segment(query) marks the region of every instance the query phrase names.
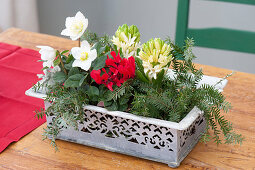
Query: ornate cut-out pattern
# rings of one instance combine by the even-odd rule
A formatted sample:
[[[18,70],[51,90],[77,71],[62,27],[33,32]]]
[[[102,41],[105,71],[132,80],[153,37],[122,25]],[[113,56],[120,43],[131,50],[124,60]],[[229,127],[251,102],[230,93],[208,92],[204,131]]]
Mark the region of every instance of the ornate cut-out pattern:
[[[117,138],[131,142],[143,145],[157,149],[161,149],[173,152],[173,146],[171,146],[175,137],[172,130],[168,128],[151,124],[143,123],[145,122],[136,121],[129,119],[125,119],[120,117],[89,110],[85,110],[86,115],[83,123],[80,123],[79,130],[85,133],[104,135],[106,137],[113,138]]]
[[[199,115],[195,121],[185,130],[180,131],[179,140],[179,146],[180,147],[176,146],[176,139],[178,130],[156,125],[124,118],[117,116],[113,116],[109,114],[86,109],[84,109],[85,115],[84,121],[80,122],[78,127],[81,134],[82,133],[91,134],[95,136],[102,136],[108,138],[117,138],[124,141],[135,143],[140,145],[144,145],[148,148],[159,150],[165,152],[174,152],[178,151],[185,150],[193,139],[194,135],[196,136],[202,132],[203,127],[205,127],[205,119],[203,115]],[[48,116],[47,119],[47,123],[51,124],[51,121],[55,119],[55,116]]]
[[[196,133],[196,130],[200,128],[200,126],[202,126],[201,124],[205,122],[205,120],[204,116],[200,115],[199,115],[196,120],[196,121],[193,122],[190,127],[185,130],[181,131],[180,138],[180,149],[182,148],[190,137]]]

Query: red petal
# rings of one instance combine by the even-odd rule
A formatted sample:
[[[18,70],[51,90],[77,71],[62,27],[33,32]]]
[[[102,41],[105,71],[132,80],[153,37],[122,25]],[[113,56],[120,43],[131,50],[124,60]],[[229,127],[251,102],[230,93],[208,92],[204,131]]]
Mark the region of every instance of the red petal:
[[[111,67],[109,69],[113,74],[115,77],[117,75],[119,71],[118,70],[118,69]]]
[[[112,51],[111,54],[113,57],[115,61],[115,63],[120,63],[121,62],[121,58],[118,52],[117,57],[115,51]]]
[[[109,90],[113,91],[112,85],[113,87],[113,82],[108,82],[110,83],[106,84],[106,86]]]
[[[115,60],[110,58],[108,60],[107,58],[105,62],[106,66],[110,66],[117,67],[115,63]]]
[[[104,73],[102,76],[102,80],[105,80],[103,81],[108,80],[109,76],[107,73]]]
[[[117,57],[116,56],[116,55],[115,51],[111,51],[111,53],[110,53],[113,58]]]
[[[91,78],[94,79],[97,84],[101,84],[102,82],[101,75],[100,77],[101,71],[102,70],[92,70],[90,74]]]

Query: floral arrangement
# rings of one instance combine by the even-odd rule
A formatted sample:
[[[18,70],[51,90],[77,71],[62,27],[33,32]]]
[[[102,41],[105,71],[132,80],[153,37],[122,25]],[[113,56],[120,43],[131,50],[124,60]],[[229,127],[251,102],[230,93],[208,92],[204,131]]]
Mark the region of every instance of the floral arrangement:
[[[197,87],[198,82],[202,79],[203,74],[201,70],[196,69],[192,61],[195,57],[192,53],[193,40],[187,39],[183,47],[179,47],[172,43],[170,39],[163,40],[159,38],[152,39],[141,45],[140,38],[141,35],[136,25],[129,26],[125,24],[119,27],[113,37],[106,35],[100,38],[98,35],[87,30],[88,25],[88,21],[80,11],[75,16],[66,18],[65,28],[60,34],[68,36],[73,40],[79,40],[78,46],[66,51],[59,51],[47,46],[39,46],[43,67],[44,75],[39,75],[42,79],[41,83],[34,87],[38,90],[41,87],[47,86],[47,97],[45,100],[53,104],[46,110],[37,111],[38,119],[44,115],[56,114],[56,116],[51,125],[48,125],[44,132],[45,137],[52,136],[52,145],[56,147],[55,138],[63,128],[72,127],[77,128],[77,121],[82,121],[84,116],[83,107],[86,105],[94,105],[108,109],[129,112],[137,115],[177,122],[181,121],[189,112],[192,108],[196,106],[203,111],[207,122],[207,128],[201,140],[206,142],[212,139],[218,144],[222,143],[221,132],[225,139],[225,143],[241,143],[244,138],[240,135],[235,133],[232,128],[232,124],[221,115],[221,110],[228,112],[231,107],[230,103],[226,101],[222,93],[210,85],[204,85]],[[168,76],[169,72],[174,72],[174,77]]]

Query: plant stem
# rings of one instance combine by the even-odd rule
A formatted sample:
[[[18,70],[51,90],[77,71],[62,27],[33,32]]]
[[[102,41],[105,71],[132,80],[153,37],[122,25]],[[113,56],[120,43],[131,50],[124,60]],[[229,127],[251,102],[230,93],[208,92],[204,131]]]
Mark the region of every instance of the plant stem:
[[[67,72],[64,66],[64,64],[62,60],[61,55],[59,55],[60,61],[64,72],[67,76]]]

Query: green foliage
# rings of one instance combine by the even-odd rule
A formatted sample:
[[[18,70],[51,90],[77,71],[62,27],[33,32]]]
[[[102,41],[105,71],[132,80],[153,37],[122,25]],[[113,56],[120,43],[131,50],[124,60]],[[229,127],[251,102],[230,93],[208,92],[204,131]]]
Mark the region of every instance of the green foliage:
[[[80,74],[80,71],[78,67],[73,67],[69,70],[68,74],[68,77],[72,76],[76,74]]]
[[[125,81],[122,86],[118,87],[117,86],[113,87],[114,92],[106,89],[102,90],[105,91],[101,94],[103,94],[100,99],[100,100],[104,102],[105,107],[109,110],[116,110],[123,111],[127,111],[129,105],[130,97],[132,96],[132,92],[133,88],[130,84],[132,82],[128,81]]]
[[[65,81],[64,86],[64,87],[68,88],[66,87],[77,87],[81,86],[88,74],[85,75],[81,74],[76,74],[72,75]]]
[[[53,61],[54,66],[56,66],[60,64],[60,58],[59,57]]]
[[[107,58],[107,55],[105,55],[100,57],[99,57],[93,61],[92,66],[93,69],[96,70],[102,69],[105,65],[105,62]]]
[[[37,83],[33,85],[32,90],[36,92],[37,92],[42,89],[45,85],[45,84],[38,82]]]
[[[97,34],[92,32],[88,30],[86,31],[85,32],[80,39],[81,41],[85,40],[89,42],[91,44],[93,44],[99,41],[99,38]]]
[[[36,110],[35,113],[37,114],[34,116],[38,118],[36,119],[40,119],[41,118],[42,119],[45,113],[43,108],[41,108],[40,111]]]
[[[56,72],[53,77],[53,80],[58,83],[62,83],[66,80],[66,76],[67,77],[65,73],[61,72]]]
[[[136,57],[135,59],[136,65],[136,73],[135,71],[137,79],[139,79],[141,82],[148,83],[150,82],[148,77],[144,72],[144,68],[142,64],[142,60],[141,59]]]
[[[196,70],[192,61],[195,57],[192,52],[193,40],[188,39],[183,49],[177,48],[175,52],[183,56],[181,61],[179,55],[174,55],[172,62],[173,72],[176,74],[172,80],[165,75],[160,82],[160,86],[155,86],[155,81],[153,84],[149,84],[145,81],[142,72],[138,73],[137,76],[138,81],[134,82],[133,86],[135,90],[134,97],[132,104],[132,113],[143,116],[178,122],[183,119],[192,108],[196,106],[203,111],[207,122],[207,129],[201,140],[205,142],[213,140],[218,144],[222,143],[220,136],[221,132],[224,135],[225,143],[242,143],[244,137],[235,133],[232,128],[232,124],[221,115],[221,110],[228,112],[231,107],[230,103],[226,101],[224,96],[213,86],[207,85],[203,85],[197,89],[197,85],[203,75],[202,70]],[[137,61],[138,71],[143,69]],[[213,135],[208,133],[211,128]]]
[[[192,61],[195,57],[192,52],[192,47],[194,43],[192,39],[187,39],[185,47],[176,47],[168,38],[165,42],[174,48],[171,52],[172,58],[171,64],[174,74],[171,78],[167,76],[167,70],[162,69],[157,75],[157,79],[150,80],[144,71],[142,60],[138,58],[135,59],[136,65],[136,77],[125,82],[119,87],[113,85],[113,92],[103,85],[98,85],[89,75],[91,70],[97,70],[104,67],[107,56],[111,58],[110,52],[118,49],[112,44],[110,36],[99,37],[94,33],[87,31],[82,38],[87,40],[97,51],[97,58],[92,62],[90,70],[85,71],[79,68],[71,66],[74,60],[73,56],[66,51],[61,52],[57,51],[56,58],[53,65],[61,67],[61,71],[55,73],[52,77],[54,84],[48,87],[48,91],[46,101],[52,104],[47,110],[36,111],[36,117],[41,118],[45,115],[54,117],[51,124],[44,130],[44,137],[52,140],[52,146],[57,149],[55,139],[61,130],[70,127],[77,129],[78,122],[84,120],[84,114],[83,110],[84,106],[89,104],[96,105],[100,102],[103,102],[105,108],[109,110],[128,111],[137,115],[176,122],[180,121],[196,106],[203,111],[207,124],[206,131],[200,140],[205,142],[213,140],[218,144],[223,143],[220,134],[224,136],[225,143],[242,143],[244,137],[233,132],[232,124],[221,115],[221,110],[227,113],[231,107],[230,103],[226,101],[224,96],[213,86],[207,85],[203,85],[198,88],[197,86],[203,75],[202,70],[197,70]],[[39,90],[43,85],[37,84],[34,89]],[[136,32],[136,27],[130,27],[130,31]],[[127,30],[126,25],[122,29]],[[122,57],[122,50],[119,52]],[[230,77],[228,74],[225,78]],[[213,134],[210,134],[211,130]]]
[[[52,146],[56,147],[55,140],[60,131],[64,128],[73,127],[77,129],[78,127],[77,121],[82,120],[84,116],[83,109],[84,105],[88,104],[88,99],[86,93],[85,93],[81,90],[77,90],[66,88],[63,86],[56,84],[48,87],[49,91],[49,93],[47,93],[47,98],[44,100],[51,103],[50,107],[44,111],[44,110],[37,112],[37,117],[42,117],[44,114],[48,116],[54,116],[54,117],[51,124],[47,126],[47,127],[44,131],[44,137],[47,138],[51,138],[52,142]]]

